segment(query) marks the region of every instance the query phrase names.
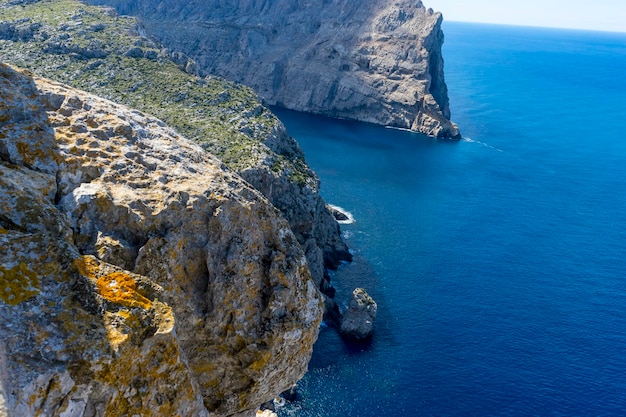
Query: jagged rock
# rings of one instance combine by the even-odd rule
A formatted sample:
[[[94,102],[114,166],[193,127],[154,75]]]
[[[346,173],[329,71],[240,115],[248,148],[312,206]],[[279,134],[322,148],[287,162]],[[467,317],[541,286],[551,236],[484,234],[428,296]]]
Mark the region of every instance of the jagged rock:
[[[273,412],[275,411],[274,399],[271,400],[266,402],[262,404],[261,405],[259,408],[260,411],[269,410]]]
[[[123,54],[126,56],[136,58],[143,58],[144,56],[144,52],[140,47],[136,47],[136,46],[131,48],[126,52]]]
[[[335,219],[339,222],[346,222],[350,220],[350,218],[347,213],[343,211],[338,207],[330,205],[327,205],[327,207]]]
[[[9,40],[16,42],[20,41],[23,42],[27,42],[33,38],[36,32],[40,29],[40,25],[36,23],[31,23],[30,19],[24,19],[17,22],[0,22],[0,39]]]
[[[253,87],[268,103],[292,109],[410,129],[435,137],[459,137],[458,127],[451,123],[447,92],[443,72],[441,14],[425,8],[420,0],[361,0],[276,0],[272,1],[214,0],[199,2],[152,0],[89,0],[93,4],[114,5],[121,13],[138,15],[142,20],[147,33],[159,38],[168,48],[185,52],[198,63],[201,73],[215,74]]]
[[[373,326],[377,313],[377,304],[363,288],[356,288],[352,294],[348,310],[343,313],[340,324],[340,331],[344,334],[359,340],[367,339],[373,334]]]
[[[94,96],[0,65],[0,318],[0,411],[11,416],[200,416],[251,413],[261,404],[292,386],[305,372],[322,315],[320,296],[310,278],[305,258],[287,223],[276,209],[237,175],[225,170],[222,163],[154,118]]]
[[[319,187],[319,178],[307,167],[309,177],[306,184],[299,184],[291,180],[286,172],[276,172],[266,165],[257,165],[243,169],[238,173],[270,200],[274,206],[278,208],[289,221],[292,230],[296,236],[306,255],[312,276],[318,288],[322,288],[325,276],[325,268],[336,269],[342,261],[352,261],[352,256],[341,236],[339,225],[318,193]],[[285,154],[296,155],[304,160],[304,156],[296,141],[289,137],[281,123],[275,133],[276,139],[272,136],[265,142],[270,149],[279,154]],[[291,148],[285,151],[286,146]]]

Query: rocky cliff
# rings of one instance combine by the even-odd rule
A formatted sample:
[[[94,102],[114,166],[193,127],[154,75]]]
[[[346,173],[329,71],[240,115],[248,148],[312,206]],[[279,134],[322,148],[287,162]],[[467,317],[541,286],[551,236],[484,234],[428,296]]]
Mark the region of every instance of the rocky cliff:
[[[187,53],[198,63],[200,72],[218,75],[253,87],[267,103],[297,110],[409,129],[437,137],[459,138],[458,128],[450,120],[447,91],[443,72],[441,14],[425,8],[420,0],[211,0],[200,2],[151,0],[89,0],[90,3],[115,6],[120,12],[139,16],[147,33],[159,38],[167,47]]]
[[[319,182],[314,172],[310,170],[298,145],[286,132],[281,122],[261,104],[251,89],[214,77],[201,78],[195,75],[197,65],[184,54],[165,50],[160,44],[141,35],[141,29],[134,18],[118,16],[113,10],[86,5],[74,0],[39,1],[35,0],[0,0],[0,57],[10,63],[156,116],[219,158],[261,192],[284,214],[306,255],[313,278],[319,287],[326,286],[324,267],[337,267],[340,260],[347,260],[351,257],[340,235],[339,227],[318,194]]]
[[[305,257],[288,224],[267,199],[196,144],[191,143],[157,119],[97,97],[0,65],[0,318],[0,416],[186,416],[233,415],[255,407],[293,385],[305,372],[321,318],[321,300],[308,271]]]

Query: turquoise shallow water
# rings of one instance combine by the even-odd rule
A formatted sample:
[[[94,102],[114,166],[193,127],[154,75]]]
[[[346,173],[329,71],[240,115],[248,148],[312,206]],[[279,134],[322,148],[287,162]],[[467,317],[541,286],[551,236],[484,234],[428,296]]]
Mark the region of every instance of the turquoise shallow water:
[[[445,23],[445,68],[454,120],[459,124],[465,139],[457,143],[435,142],[415,134],[358,123],[335,120],[278,110],[290,133],[300,142],[312,167],[319,173],[325,199],[352,212],[357,222],[341,227],[356,261],[340,269],[334,277],[338,301],[345,300],[353,287],[364,286],[380,304],[376,332],[372,344],[362,347],[345,344],[332,328],[323,328],[307,375],[299,385],[301,399],[279,410],[281,416],[431,416],[626,415],[626,134],[626,34],[616,34],[454,23]]]

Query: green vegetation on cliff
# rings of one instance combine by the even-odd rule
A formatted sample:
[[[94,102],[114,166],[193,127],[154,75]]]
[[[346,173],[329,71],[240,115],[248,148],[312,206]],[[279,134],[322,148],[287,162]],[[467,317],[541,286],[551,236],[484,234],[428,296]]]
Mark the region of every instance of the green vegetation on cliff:
[[[261,105],[255,93],[251,89],[214,77],[201,78],[195,75],[195,63],[181,53],[169,52],[153,41],[141,36],[141,28],[135,18],[117,15],[112,9],[89,6],[74,0],[1,0],[0,5],[0,56],[2,61],[27,69],[38,75],[53,79],[156,116],[221,159],[228,166],[237,172],[261,165],[270,166],[275,173],[282,173],[301,186],[316,183],[313,175],[306,165],[301,153],[292,149],[276,153],[262,143],[280,133],[280,123],[272,113]]]

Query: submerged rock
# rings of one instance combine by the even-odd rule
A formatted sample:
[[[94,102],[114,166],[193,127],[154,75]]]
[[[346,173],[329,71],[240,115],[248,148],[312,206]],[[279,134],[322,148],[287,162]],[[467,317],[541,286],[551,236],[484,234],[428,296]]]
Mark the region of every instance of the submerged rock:
[[[367,292],[362,288],[356,288],[353,292],[350,301],[349,308],[342,315],[340,323],[340,329],[341,333],[359,340],[367,339],[372,335],[374,322],[377,314],[377,304]]]
[[[103,99],[0,65],[0,318],[0,414],[19,416],[132,416],[224,416],[249,411],[292,386],[305,373],[322,316],[322,302],[308,270],[305,257],[287,223],[269,201],[211,155],[174,132],[161,121]]]

